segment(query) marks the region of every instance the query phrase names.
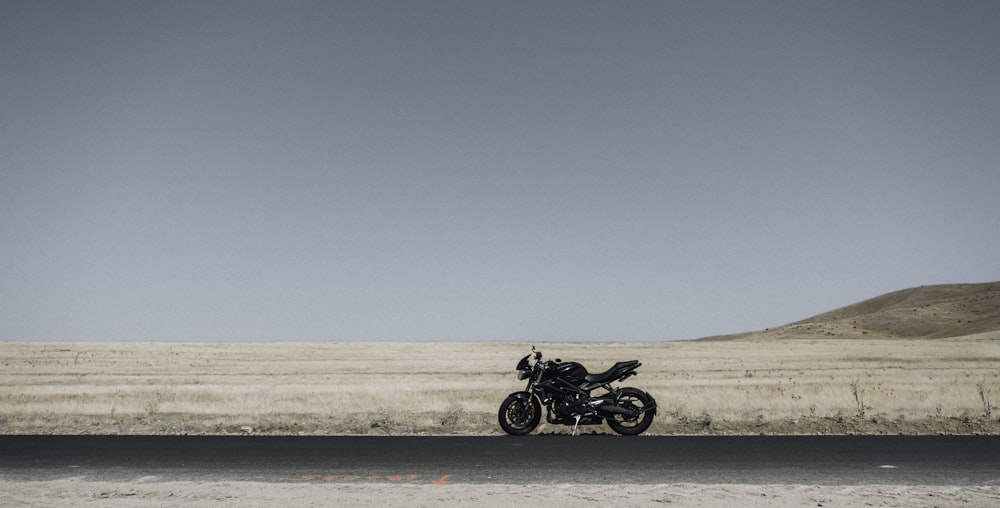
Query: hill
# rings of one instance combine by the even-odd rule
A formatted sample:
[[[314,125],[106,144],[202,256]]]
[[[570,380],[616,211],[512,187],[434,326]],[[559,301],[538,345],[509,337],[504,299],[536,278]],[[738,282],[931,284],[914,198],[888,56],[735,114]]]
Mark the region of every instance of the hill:
[[[841,337],[846,338],[924,338],[929,339],[955,337],[1000,331],[1000,282],[971,284],[955,284],[923,286],[888,293],[803,320],[765,331],[711,338],[708,340],[732,340],[741,339]]]

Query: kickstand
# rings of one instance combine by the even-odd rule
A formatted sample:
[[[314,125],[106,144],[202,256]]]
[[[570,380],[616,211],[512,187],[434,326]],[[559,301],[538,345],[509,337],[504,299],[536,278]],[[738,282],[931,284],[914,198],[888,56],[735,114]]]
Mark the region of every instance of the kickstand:
[[[578,434],[578,428],[579,422],[581,418],[581,415],[576,415],[575,418],[575,423],[573,427],[572,434],[572,436],[577,436]]]

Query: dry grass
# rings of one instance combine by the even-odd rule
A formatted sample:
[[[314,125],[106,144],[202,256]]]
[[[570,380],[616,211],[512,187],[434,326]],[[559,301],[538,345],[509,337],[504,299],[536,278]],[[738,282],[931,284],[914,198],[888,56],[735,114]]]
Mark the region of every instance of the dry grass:
[[[312,434],[498,434],[495,411],[506,394],[524,387],[514,376],[513,364],[531,348],[523,343],[289,343],[216,344],[137,343],[0,343],[0,433],[231,433]],[[580,361],[596,372],[619,360],[640,359],[644,364],[627,384],[648,390],[661,407],[650,433],[1000,433],[997,406],[1000,402],[1000,332],[934,340],[822,339],[592,344],[536,344],[547,356]],[[564,432],[564,428],[542,427],[541,432]]]

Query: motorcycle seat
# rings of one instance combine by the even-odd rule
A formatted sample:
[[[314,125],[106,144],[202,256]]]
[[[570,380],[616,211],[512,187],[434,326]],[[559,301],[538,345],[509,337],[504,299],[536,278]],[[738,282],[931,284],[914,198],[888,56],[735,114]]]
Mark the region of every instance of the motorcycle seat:
[[[589,374],[585,376],[585,380],[590,383],[602,384],[613,381],[629,370],[631,370],[639,366],[640,362],[637,360],[630,360],[632,361],[617,362],[611,368],[604,372],[595,374]]]

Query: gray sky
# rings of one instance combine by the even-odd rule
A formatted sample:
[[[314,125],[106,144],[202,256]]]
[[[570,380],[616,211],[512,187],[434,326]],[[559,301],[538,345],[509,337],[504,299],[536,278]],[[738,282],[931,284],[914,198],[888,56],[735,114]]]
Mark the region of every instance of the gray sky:
[[[1000,1],[642,2],[401,2],[7,1],[0,10],[0,340],[667,340],[764,329],[890,291],[919,285],[1000,280]]]

